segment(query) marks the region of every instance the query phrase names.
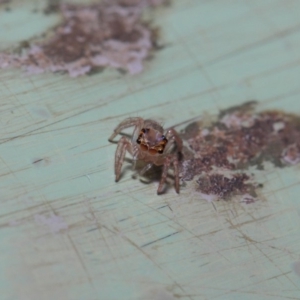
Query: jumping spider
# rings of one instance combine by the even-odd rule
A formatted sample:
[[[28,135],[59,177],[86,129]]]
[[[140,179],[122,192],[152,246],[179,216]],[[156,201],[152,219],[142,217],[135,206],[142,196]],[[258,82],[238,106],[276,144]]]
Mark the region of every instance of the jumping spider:
[[[168,170],[171,164],[173,164],[175,181],[175,189],[178,194],[179,192],[179,169],[178,167],[182,149],[182,141],[177,132],[173,128],[169,129],[164,133],[163,127],[158,122],[149,119],[145,120],[139,117],[135,117],[131,118],[128,118],[121,122],[115,129],[109,140],[111,142],[123,129],[134,126],[133,134],[131,139],[124,136],[119,140],[115,154],[115,165],[114,163],[115,178],[116,182],[120,179],[122,165],[127,151],[133,156],[134,167],[138,159],[147,163],[145,167],[140,172],[141,175],[150,169],[154,164],[158,166],[163,165],[163,169],[161,179],[157,190],[157,194],[162,193]]]

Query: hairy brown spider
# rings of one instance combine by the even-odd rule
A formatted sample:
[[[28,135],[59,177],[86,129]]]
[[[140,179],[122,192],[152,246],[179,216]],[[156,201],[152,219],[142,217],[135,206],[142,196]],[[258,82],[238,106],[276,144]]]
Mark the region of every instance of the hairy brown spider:
[[[148,163],[140,172],[140,176],[147,171],[154,165],[158,166],[163,165],[163,170],[160,182],[158,187],[157,194],[160,194],[163,190],[164,184],[166,180],[168,170],[171,164],[173,163],[175,180],[175,189],[178,194],[179,192],[179,170],[178,166],[181,155],[182,147],[182,141],[177,132],[172,128],[167,130],[165,134],[162,126],[158,122],[149,119],[145,120],[139,117],[134,117],[132,118],[128,118],[121,122],[114,130],[114,132],[108,140],[112,142],[115,137],[124,129],[129,127],[134,126],[133,134],[131,139],[124,136],[119,140],[115,154],[115,163],[114,167],[115,171],[115,180],[118,181],[120,177],[122,165],[127,151],[133,156],[133,164],[135,165],[137,160],[141,160]]]

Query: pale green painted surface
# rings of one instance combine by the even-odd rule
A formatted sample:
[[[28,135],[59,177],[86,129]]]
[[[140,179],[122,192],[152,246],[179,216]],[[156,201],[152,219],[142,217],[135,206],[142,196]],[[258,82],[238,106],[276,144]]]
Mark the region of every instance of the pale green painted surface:
[[[0,299],[44,300],[53,299],[152,299],[156,300],[187,299],[300,299],[300,167],[296,166],[279,170],[271,166],[256,178],[265,185],[260,194],[261,200],[251,205],[220,201],[214,203],[216,209],[197,194],[191,184],[181,188],[180,197],[171,188],[163,196],[156,196],[157,181],[147,185],[132,177],[132,171],[127,168],[120,182],[115,184],[113,173],[113,162],[116,145],[108,143],[107,139],[117,123],[127,116],[158,117],[168,126],[208,113],[214,115],[222,109],[256,98],[260,103],[259,109],[275,108],[300,113],[300,1],[294,0],[209,1],[199,0],[176,0],[171,7],[154,12],[155,23],[162,27],[163,40],[167,47],[156,54],[155,59],[147,63],[143,75],[131,77],[109,69],[97,75],[72,79],[65,75],[50,74],[27,77],[19,70],[1,71],[0,90],[1,109],[0,182]],[[1,39],[1,50],[4,42],[9,46],[54,25],[56,16],[42,17],[30,9],[43,4],[37,1],[19,3],[15,1],[10,12],[0,12]],[[15,26],[17,20],[29,26]],[[168,238],[153,242],[170,234]],[[38,158],[44,161],[33,164]]]

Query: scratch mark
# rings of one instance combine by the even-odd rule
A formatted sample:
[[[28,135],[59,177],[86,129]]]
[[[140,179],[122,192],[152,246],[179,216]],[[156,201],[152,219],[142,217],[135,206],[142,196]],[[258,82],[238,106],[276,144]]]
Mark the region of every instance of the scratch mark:
[[[243,237],[245,240],[250,242],[264,257],[278,269],[281,273],[293,286],[297,288],[297,286],[281,269],[275,262],[273,259],[272,259],[266,254],[264,252],[261,248],[258,247],[259,242],[254,240],[243,233],[241,229],[240,229],[238,225],[236,226],[233,224],[231,220],[227,219],[228,223],[232,225],[232,229],[233,228],[239,232]]]
[[[124,218],[119,220],[118,222],[122,222],[126,220],[130,219],[130,217],[126,218]]]
[[[166,205],[162,206],[157,208],[157,209],[161,209],[167,207],[169,205]]]
[[[215,211],[217,212],[216,206],[215,205],[213,201],[211,203]]]
[[[203,65],[205,67],[211,66],[223,60],[240,54],[244,52],[269,43],[280,38],[283,38],[293,34],[299,31],[300,27],[299,23],[296,26],[289,28],[283,30],[279,32],[275,32],[275,34],[271,35],[270,36],[263,39],[257,41],[249,45],[246,45],[218,57],[208,62]]]
[[[50,123],[28,131],[24,133],[17,135],[0,139],[0,144],[3,144],[19,138],[22,138],[28,136],[37,135],[50,132],[58,131],[70,128],[78,127],[83,125],[87,125],[89,123],[80,124],[78,125],[68,126],[56,129],[46,130],[38,133],[38,131],[63,122],[68,120],[74,117],[80,116],[84,114],[99,108],[106,106],[108,102],[104,102],[104,103],[99,104],[92,107],[73,114],[56,121]],[[161,85],[170,80],[163,80],[163,82],[159,81],[157,83],[151,84],[145,87],[140,88],[130,92],[130,93],[126,92],[113,99],[109,101],[110,102],[116,102],[120,100],[129,95],[134,96],[132,95],[137,94],[142,91],[157,86]],[[182,101],[208,94],[209,94],[217,89],[216,88],[208,89],[202,92],[193,94],[186,97],[181,98]],[[147,107],[148,110],[160,107],[168,106],[174,102],[172,101],[168,101],[161,104],[157,104],[153,105]],[[122,113],[124,114],[117,115],[113,117],[108,117],[98,120],[98,122],[104,122],[111,119],[115,119],[123,117],[128,115],[128,113]],[[132,114],[137,114],[145,111],[145,108],[142,108],[132,112]],[[218,87],[217,90],[219,90],[226,87]],[[189,73],[191,69],[189,68],[187,73]],[[93,124],[96,122],[88,122]]]
[[[75,244],[74,243],[74,242],[69,234],[67,235],[71,245],[81,265],[83,269],[86,274],[87,277],[90,284],[93,288],[95,291],[95,288],[92,280],[87,269],[83,260]]]
[[[35,164],[42,161],[44,159],[38,159],[34,161],[33,160],[33,164]]]
[[[85,175],[85,178],[86,176],[89,181],[91,184],[91,181],[89,175]]]
[[[269,218],[274,215],[272,214],[270,215],[269,215],[259,218],[253,218],[253,220],[251,220],[241,223],[234,225],[236,224],[233,224],[231,220],[227,219],[227,221],[230,223],[231,227],[230,225],[229,229],[237,229],[237,228],[242,226],[245,225],[253,223],[257,223],[259,221],[264,220]]]
[[[141,248],[148,246],[161,240],[165,239],[178,233],[179,232],[176,232],[172,233],[168,235],[163,237],[147,243],[141,246]]]
[[[186,293],[182,286],[167,273],[166,272],[161,266],[157,263],[140,247],[127,237],[123,235],[122,238],[124,239],[136,249],[140,252],[147,258],[160,270],[173,282],[175,286],[179,288],[182,292],[186,294]],[[186,296],[191,300],[192,300],[192,297],[189,295]]]
[[[271,277],[266,280],[271,280],[279,277],[284,276],[292,272],[293,271],[287,271],[289,272],[282,273],[272,277]]]
[[[97,227],[99,235],[100,235],[102,240],[104,241],[105,245],[109,252],[113,262],[115,263],[115,265],[119,272],[121,272],[121,270],[112,249],[103,232],[102,229],[105,229],[111,233],[116,234],[117,234],[116,232],[110,229],[104,224],[101,223],[98,219],[93,208],[89,203],[87,200],[87,204],[89,212],[92,218],[92,219]]]
[[[98,228],[94,228],[92,229],[86,231],[89,232],[90,232],[98,230],[100,228],[96,227]]]
[[[245,240],[250,242],[251,243],[258,243],[258,241],[256,241],[251,238],[245,234],[244,233],[239,227],[240,227],[240,224],[234,225],[232,221],[233,220],[227,219],[226,220],[231,226],[228,228],[233,229],[234,229],[238,231]],[[255,220],[253,221],[249,221],[250,223],[255,222]]]

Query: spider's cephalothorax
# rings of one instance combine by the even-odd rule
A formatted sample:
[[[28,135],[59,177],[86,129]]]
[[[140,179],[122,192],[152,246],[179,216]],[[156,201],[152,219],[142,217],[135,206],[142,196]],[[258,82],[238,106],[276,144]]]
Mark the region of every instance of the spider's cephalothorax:
[[[141,160],[147,162],[147,164],[139,174],[143,174],[154,165],[163,165],[163,170],[162,175],[157,192],[159,195],[163,190],[164,184],[166,180],[169,167],[172,164],[174,168],[175,182],[175,188],[177,193],[179,193],[179,173],[178,166],[181,155],[182,147],[182,141],[177,132],[173,128],[169,129],[164,133],[162,126],[157,122],[153,120],[145,120],[139,117],[135,118],[130,118],[126,119],[118,125],[109,139],[110,141],[124,129],[129,127],[134,126],[134,129],[131,140],[124,136],[119,140],[115,156],[115,168],[116,182],[120,178],[122,166],[125,156],[127,150],[133,157],[134,162]]]
[[[164,135],[163,135],[158,131],[154,129],[150,128],[142,128],[137,140],[135,141],[139,144],[142,151],[148,151],[150,155],[161,154],[162,154],[168,141]]]

